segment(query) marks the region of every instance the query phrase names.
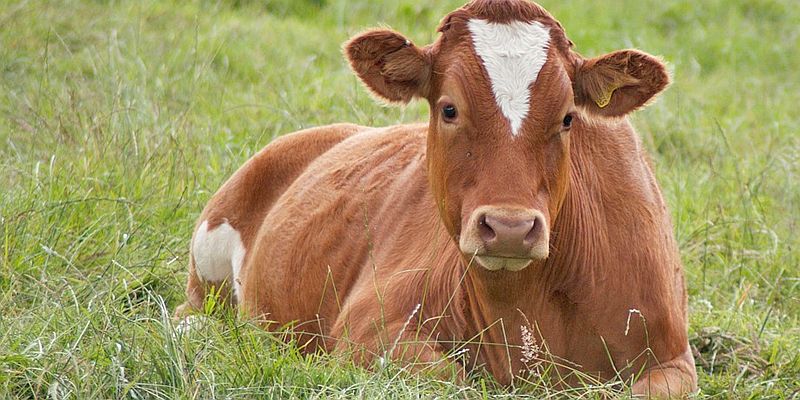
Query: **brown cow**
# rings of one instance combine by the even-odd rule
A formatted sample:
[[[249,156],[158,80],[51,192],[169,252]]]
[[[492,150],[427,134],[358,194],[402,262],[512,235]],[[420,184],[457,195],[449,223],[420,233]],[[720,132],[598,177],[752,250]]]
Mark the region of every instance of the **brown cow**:
[[[431,110],[429,123],[381,128],[338,125],[302,131],[276,140],[245,164],[214,196],[200,217],[192,241],[187,303],[177,311],[180,316],[200,307],[211,287],[227,292],[244,314],[281,325],[290,324],[308,351],[354,349],[358,360],[367,365],[386,356],[418,365],[444,363],[469,371],[481,365],[503,384],[549,366],[554,383],[571,385],[583,379],[634,379],[633,393],[677,398],[696,389],[696,374],[687,339],[687,299],[682,268],[668,212],[642,146],[625,115],[644,105],[668,85],[669,78],[660,60],[636,50],[625,50],[586,60],[574,51],[560,24],[540,6],[523,0],[476,0],[444,17],[435,44],[418,48],[399,33],[384,29],[368,31],[349,40],[344,49],[354,71],[377,97],[394,103],[426,98]]]

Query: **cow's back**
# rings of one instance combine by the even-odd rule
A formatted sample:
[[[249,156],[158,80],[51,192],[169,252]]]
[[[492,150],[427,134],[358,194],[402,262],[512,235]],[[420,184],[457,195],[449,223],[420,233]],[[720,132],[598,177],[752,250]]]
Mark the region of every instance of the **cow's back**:
[[[350,136],[366,128],[351,124],[339,124],[307,129],[282,136],[272,142],[251,158],[230,177],[209,201],[200,218],[200,222],[207,220],[211,226],[219,225],[224,220],[234,226],[241,232],[245,243],[250,243],[266,213],[271,209],[275,202],[306,168],[314,160]]]

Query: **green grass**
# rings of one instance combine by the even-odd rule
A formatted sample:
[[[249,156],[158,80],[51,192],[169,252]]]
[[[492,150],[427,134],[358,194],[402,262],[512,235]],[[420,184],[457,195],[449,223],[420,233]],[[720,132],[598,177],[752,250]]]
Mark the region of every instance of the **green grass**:
[[[276,336],[223,313],[192,334],[178,334],[169,318],[174,307],[182,301],[191,226],[208,198],[243,161],[278,135],[305,127],[343,121],[382,125],[427,119],[423,104],[391,109],[375,104],[345,66],[339,47],[349,36],[368,26],[389,24],[421,44],[431,41],[439,18],[460,1],[243,0],[239,1],[0,1],[0,237],[0,398],[242,398],[417,397],[501,398],[528,393],[537,398],[554,395],[541,388],[503,389],[480,377],[462,386],[423,375],[408,375],[397,365],[371,372],[331,355],[304,357]],[[800,10],[794,0],[618,0],[613,2],[542,0],[561,21],[582,54],[592,56],[629,46],[664,56],[674,74],[674,85],[657,103],[632,118],[649,149],[672,214],[688,277],[692,345],[697,348],[702,397],[800,399],[800,111]]]

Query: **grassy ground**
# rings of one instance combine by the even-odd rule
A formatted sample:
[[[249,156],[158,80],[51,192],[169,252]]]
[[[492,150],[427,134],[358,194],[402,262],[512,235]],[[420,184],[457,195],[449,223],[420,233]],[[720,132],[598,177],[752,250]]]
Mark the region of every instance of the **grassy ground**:
[[[178,334],[169,319],[171,310],[182,301],[188,245],[193,221],[211,194],[248,157],[278,135],[304,127],[342,121],[379,125],[426,119],[427,110],[418,104],[400,110],[376,106],[347,69],[339,47],[350,35],[370,25],[390,24],[421,44],[432,40],[437,20],[460,1],[267,0],[263,1],[0,1],[0,231],[0,397],[48,398],[381,397],[502,397],[531,393],[531,388],[501,390],[479,377],[465,386],[405,374],[395,365],[370,373],[332,356],[304,357],[269,333],[226,315],[211,320],[193,335]],[[697,349],[702,395],[714,398],[800,398],[800,137],[798,133],[800,94],[800,10],[794,0],[619,0],[612,2],[543,0],[586,56],[632,46],[662,55],[670,63],[676,82],[658,103],[633,118],[651,152],[673,216],[690,287],[690,340]],[[532,392],[536,398],[557,395],[540,387]]]

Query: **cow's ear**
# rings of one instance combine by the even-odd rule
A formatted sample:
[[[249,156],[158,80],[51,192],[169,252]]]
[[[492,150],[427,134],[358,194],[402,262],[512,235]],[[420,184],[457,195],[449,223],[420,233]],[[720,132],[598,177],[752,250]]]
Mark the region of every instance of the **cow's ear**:
[[[416,97],[426,97],[430,86],[431,64],[429,48],[419,48],[399,33],[384,29],[366,31],[352,38],[344,44],[344,52],[350,63],[352,69],[371,91],[380,98],[390,102],[399,102],[406,103]]]
[[[635,50],[622,50],[595,58],[580,61],[576,70],[574,82],[575,104],[591,113],[609,117],[618,117],[629,113],[645,105],[669,85],[670,79],[665,66],[663,62],[654,56]]]

